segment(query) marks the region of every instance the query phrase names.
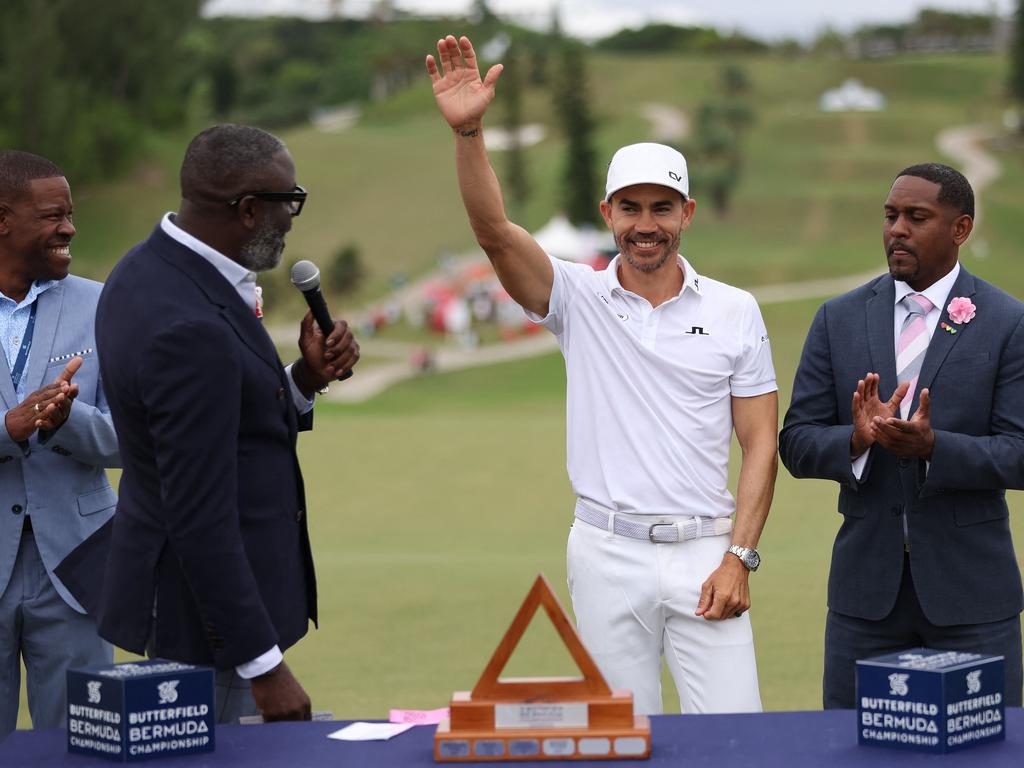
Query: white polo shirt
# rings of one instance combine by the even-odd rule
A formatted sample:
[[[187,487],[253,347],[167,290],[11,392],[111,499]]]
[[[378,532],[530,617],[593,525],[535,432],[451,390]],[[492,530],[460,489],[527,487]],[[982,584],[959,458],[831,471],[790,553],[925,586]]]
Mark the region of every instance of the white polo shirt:
[[[731,398],[762,395],[777,390],[767,332],[756,301],[750,293],[699,275],[681,255],[677,260],[686,278],[679,294],[654,309],[647,300],[621,287],[617,275],[618,257],[603,271],[553,258],[554,280],[547,317],[526,313],[556,335],[565,360],[567,372],[567,451],[569,476],[575,494],[617,511],[641,514],[678,514],[720,517],[732,515],[736,504],[727,487],[729,454],[732,431]]]

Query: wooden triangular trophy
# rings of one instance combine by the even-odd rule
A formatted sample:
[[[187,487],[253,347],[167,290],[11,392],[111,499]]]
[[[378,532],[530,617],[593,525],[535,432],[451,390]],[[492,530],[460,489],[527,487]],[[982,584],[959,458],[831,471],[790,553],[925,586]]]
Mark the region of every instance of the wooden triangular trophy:
[[[633,714],[633,694],[627,690],[611,690],[586,648],[542,573],[536,580],[472,692],[454,692],[449,717],[438,725],[434,741],[435,761],[475,761],[646,758],[650,752],[650,724],[647,716]],[[542,605],[583,676],[578,677],[498,679],[537,610]]]

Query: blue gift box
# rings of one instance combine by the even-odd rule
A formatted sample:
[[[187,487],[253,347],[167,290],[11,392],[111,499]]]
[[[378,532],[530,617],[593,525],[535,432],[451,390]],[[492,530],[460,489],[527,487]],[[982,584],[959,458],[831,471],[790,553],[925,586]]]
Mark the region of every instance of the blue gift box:
[[[72,670],[67,672],[68,713],[68,751],[105,757],[120,762],[132,762],[155,757],[213,751],[215,743],[213,669],[159,659]]]
[[[944,753],[983,743],[1005,739],[1004,686],[1004,657],[920,648],[916,648],[857,662],[858,740],[859,744],[880,745],[930,752]]]

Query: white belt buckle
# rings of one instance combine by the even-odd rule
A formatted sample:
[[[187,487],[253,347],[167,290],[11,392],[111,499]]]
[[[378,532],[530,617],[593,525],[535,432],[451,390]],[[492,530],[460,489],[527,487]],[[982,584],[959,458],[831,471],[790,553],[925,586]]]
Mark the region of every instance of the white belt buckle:
[[[675,523],[657,523],[649,526],[649,540],[653,543],[674,543],[679,540],[678,535],[676,539],[668,539],[656,538],[655,529],[661,527],[674,529],[678,530]]]

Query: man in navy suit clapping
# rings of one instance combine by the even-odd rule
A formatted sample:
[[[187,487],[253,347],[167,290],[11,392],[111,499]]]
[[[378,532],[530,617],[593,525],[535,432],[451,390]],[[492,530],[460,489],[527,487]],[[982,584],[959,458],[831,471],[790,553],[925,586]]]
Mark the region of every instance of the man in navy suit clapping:
[[[795,378],[792,400],[780,438],[780,457],[794,476],[832,479],[840,484],[838,508],[843,518],[832,552],[825,637],[824,704],[827,708],[855,707],[855,660],[916,646],[1004,655],[1007,705],[1020,706],[1022,697],[1021,631],[1022,583],[1010,533],[1005,491],[1024,486],[1024,304],[966,271],[957,255],[973,229],[974,195],[966,177],[950,167],[934,163],[910,166],[898,174],[884,204],[883,239],[890,273],[822,305],[812,323]]]

